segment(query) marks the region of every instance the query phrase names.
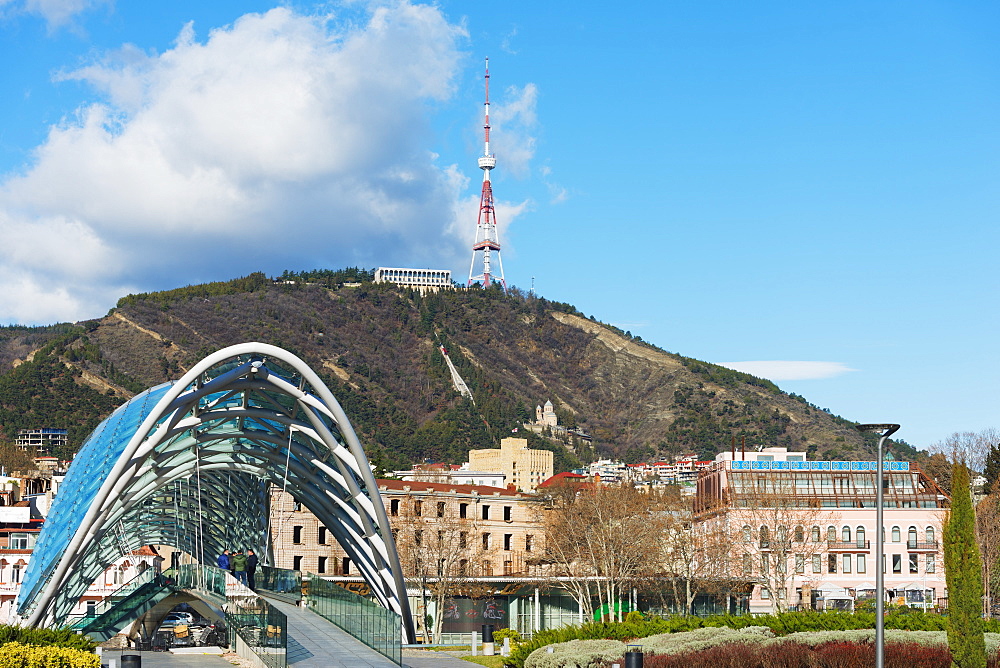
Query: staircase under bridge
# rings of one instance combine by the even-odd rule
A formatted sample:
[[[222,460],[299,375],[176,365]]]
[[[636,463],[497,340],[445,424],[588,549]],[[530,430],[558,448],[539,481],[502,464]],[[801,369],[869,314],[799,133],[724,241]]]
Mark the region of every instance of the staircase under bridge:
[[[365,598],[313,575],[303,576],[300,572],[264,567],[258,571],[256,591],[250,590],[228,572],[212,566],[190,564],[161,573],[146,571],[106,598],[87,616],[66,619],[68,625],[97,640],[105,640],[123,631],[142,645],[150,643],[164,616],[180,602],[189,602],[206,616],[226,621],[229,647],[261,668],[322,668],[363,665],[384,668],[401,665],[401,623],[398,615]]]

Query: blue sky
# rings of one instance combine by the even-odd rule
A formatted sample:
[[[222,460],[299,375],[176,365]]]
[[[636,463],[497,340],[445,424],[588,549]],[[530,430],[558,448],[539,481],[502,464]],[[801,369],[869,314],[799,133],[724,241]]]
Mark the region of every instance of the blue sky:
[[[985,2],[778,2],[574,3],[391,3],[137,2],[130,0],[0,0],[0,93],[0,322],[42,323],[100,316],[123,294],[262,271],[344,265],[442,267],[467,277],[478,196],[483,57],[491,57],[496,195],[507,282],[577,307],[671,351],[748,370],[852,420],[902,423],[899,437],[924,448],[952,433],[997,426],[997,217],[1000,212],[1000,4]]]

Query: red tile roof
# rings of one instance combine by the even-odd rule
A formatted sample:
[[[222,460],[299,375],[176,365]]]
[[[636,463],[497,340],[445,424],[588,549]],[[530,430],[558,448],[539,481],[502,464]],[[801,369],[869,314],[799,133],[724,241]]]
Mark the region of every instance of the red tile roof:
[[[564,472],[555,475],[546,480],[539,485],[539,487],[545,487],[557,484],[579,484],[586,480],[586,476],[568,472]]]
[[[380,490],[393,491],[403,491],[407,488],[412,492],[449,492],[465,494],[477,494],[481,496],[491,496],[498,494],[505,496],[530,496],[526,494],[502,488],[480,485],[456,484],[425,482],[378,479],[376,481]]]

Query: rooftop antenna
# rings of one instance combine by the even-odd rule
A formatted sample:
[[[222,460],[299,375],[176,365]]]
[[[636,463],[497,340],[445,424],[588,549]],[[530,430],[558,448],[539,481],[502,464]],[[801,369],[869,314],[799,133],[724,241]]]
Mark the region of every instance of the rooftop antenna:
[[[481,201],[467,288],[478,282],[486,289],[494,280],[499,282],[505,293],[507,292],[500,253],[501,248],[497,233],[493,197],[490,177],[491,171],[496,165],[496,155],[490,152],[489,89],[489,63],[486,57],[485,76],[484,131],[484,153],[478,160],[479,168],[483,170],[483,180]],[[500,275],[494,275],[492,267],[492,254],[495,250]],[[477,257],[481,255],[481,273],[476,273]]]

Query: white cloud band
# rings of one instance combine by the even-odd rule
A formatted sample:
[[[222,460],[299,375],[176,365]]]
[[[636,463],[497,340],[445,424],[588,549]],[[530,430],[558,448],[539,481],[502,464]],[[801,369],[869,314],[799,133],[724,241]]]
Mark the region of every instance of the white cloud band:
[[[839,362],[811,361],[791,361],[773,360],[771,361],[750,361],[717,363],[722,366],[749,374],[757,377],[775,381],[806,380],[832,378],[855,370]]]

